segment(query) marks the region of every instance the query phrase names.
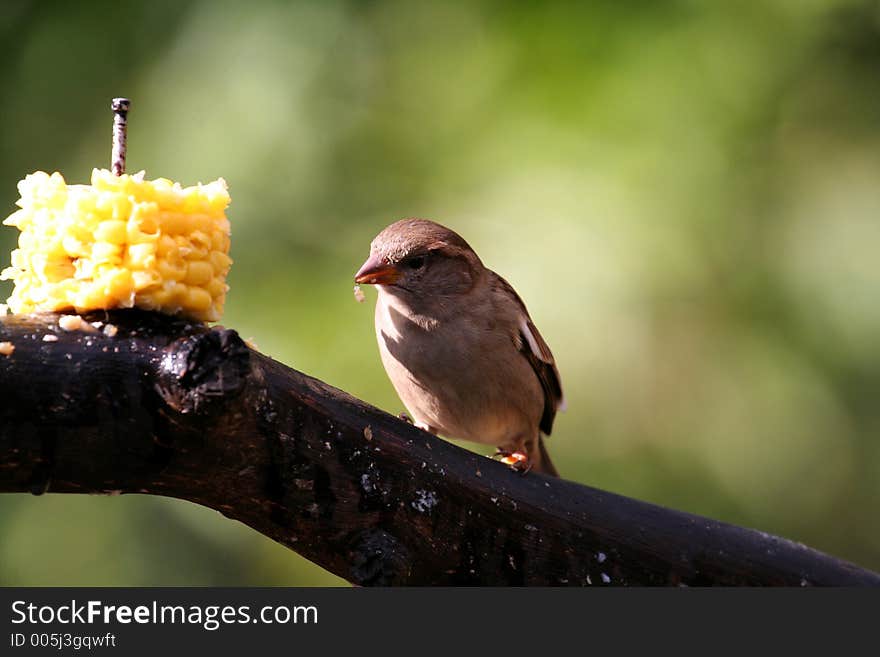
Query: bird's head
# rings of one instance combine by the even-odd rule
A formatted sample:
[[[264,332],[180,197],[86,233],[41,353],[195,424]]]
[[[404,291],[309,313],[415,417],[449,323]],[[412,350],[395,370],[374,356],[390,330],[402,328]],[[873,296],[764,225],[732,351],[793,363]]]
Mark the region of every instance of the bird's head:
[[[385,228],[372,242],[370,256],[355,276],[355,282],[361,284],[376,284],[391,293],[421,297],[430,296],[449,296],[467,293],[476,283],[483,268],[480,259],[463,238],[453,231],[432,221],[411,218],[398,221]]]

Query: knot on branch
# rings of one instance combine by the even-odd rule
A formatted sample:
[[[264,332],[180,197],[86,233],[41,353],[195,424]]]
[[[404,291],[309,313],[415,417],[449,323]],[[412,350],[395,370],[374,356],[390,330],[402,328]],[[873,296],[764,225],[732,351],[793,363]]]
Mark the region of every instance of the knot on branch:
[[[173,341],[164,350],[156,389],[167,404],[179,413],[207,413],[234,398],[244,389],[250,369],[250,351],[236,331],[229,329],[217,329],[189,336]]]

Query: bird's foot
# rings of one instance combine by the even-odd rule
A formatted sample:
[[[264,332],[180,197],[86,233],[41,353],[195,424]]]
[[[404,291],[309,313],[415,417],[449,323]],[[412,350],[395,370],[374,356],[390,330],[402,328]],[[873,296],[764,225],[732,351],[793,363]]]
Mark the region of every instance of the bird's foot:
[[[422,421],[414,421],[407,413],[403,412],[398,415],[399,419],[422,430],[437,436],[440,431],[436,428]]]
[[[527,474],[531,470],[532,465],[528,458],[524,453],[516,451],[510,451],[497,448],[494,458],[507,465],[513,470],[523,475]]]

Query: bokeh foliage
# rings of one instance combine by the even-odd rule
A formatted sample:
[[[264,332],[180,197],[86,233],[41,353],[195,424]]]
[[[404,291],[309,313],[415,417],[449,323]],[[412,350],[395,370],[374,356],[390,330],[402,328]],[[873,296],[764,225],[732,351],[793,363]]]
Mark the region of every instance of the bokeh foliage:
[[[559,418],[549,446],[564,476],[606,489],[793,538],[880,570],[880,119],[880,4],[872,0],[612,1],[585,3],[422,2],[220,2],[216,1],[82,2],[5,0],[0,9],[0,215],[14,210],[15,182],[33,170],[61,171],[70,182],[87,182],[91,168],[109,164],[110,97],[131,96],[129,168],[191,184],[224,176],[231,185],[234,263],[225,324],[254,340],[264,352],[394,413],[402,409],[380,366],[372,330],[372,292],[363,306],[351,299],[352,274],[367,255],[369,240],[386,224],[405,215],[431,217],[455,228],[520,291],[559,361],[570,410]],[[337,579],[239,524],[186,502],[144,497],[101,498],[0,496],[0,584],[333,584]],[[0,254],[13,247],[15,231],[2,230]]]

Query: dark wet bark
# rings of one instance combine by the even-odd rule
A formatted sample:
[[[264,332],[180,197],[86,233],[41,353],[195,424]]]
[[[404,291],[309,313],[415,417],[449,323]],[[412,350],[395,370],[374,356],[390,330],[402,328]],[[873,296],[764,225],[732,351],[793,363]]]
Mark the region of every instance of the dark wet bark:
[[[364,585],[880,585],[878,575],[790,541],[533,473],[523,477],[502,465],[435,438],[390,415],[248,348],[235,332],[138,311],[89,314],[87,318],[115,325],[117,334],[60,330],[57,315],[8,316],[0,322],[0,341],[11,341],[15,352],[0,359],[0,492],[65,493],[144,493],[181,498],[213,508],[254,528],[347,580]]]

